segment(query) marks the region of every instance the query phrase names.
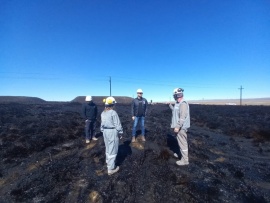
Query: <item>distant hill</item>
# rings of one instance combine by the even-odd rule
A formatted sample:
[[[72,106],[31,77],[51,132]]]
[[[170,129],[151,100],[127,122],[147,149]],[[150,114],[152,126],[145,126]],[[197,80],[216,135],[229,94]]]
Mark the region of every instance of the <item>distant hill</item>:
[[[115,99],[117,103],[122,104],[131,104],[131,103],[133,99],[134,98],[123,96],[113,96]],[[103,99],[107,98],[109,96],[92,96],[93,102],[95,102],[97,104],[103,104]],[[71,101],[72,102],[77,102],[81,103],[85,102],[85,96],[77,96],[76,98]]]
[[[8,103],[12,102],[17,103],[24,103],[28,104],[37,103],[45,103],[46,101],[42,99],[35,97],[19,96],[0,96],[0,103]]]

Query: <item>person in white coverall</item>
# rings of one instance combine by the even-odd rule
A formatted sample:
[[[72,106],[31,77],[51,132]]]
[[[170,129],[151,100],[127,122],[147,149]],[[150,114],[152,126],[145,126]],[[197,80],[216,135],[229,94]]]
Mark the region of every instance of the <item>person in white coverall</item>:
[[[114,105],[116,102],[114,98],[112,97],[108,97],[108,98],[104,100],[105,104],[105,108],[101,115],[101,132],[103,132],[103,134],[106,150],[106,160],[108,171],[108,175],[111,175],[115,173],[119,170],[119,166],[115,166],[115,160],[117,155],[119,142],[119,134],[123,134],[123,129],[119,118],[117,112],[113,109]]]
[[[180,88],[176,88],[173,92],[173,95],[176,102],[174,106],[171,104],[169,104],[170,109],[171,107],[172,113],[172,117],[171,128],[173,128],[175,133],[177,133],[177,139],[181,154],[182,155],[180,160],[175,163],[178,165],[188,165],[189,163],[188,152],[187,131],[190,126],[190,115],[189,106],[186,100],[184,100],[183,93],[184,89]],[[178,158],[178,156],[175,152],[174,156]]]

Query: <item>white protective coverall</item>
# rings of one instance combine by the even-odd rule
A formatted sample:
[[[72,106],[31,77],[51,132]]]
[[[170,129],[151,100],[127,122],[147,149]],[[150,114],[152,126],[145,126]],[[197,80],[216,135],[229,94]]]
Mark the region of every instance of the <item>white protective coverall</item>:
[[[179,103],[176,103],[173,107],[170,103],[170,107],[172,111],[172,117],[171,128],[178,128],[180,129],[177,135],[177,139],[180,149],[182,157],[182,160],[187,163],[189,162],[188,159],[188,150],[187,135],[187,131],[190,126],[190,117],[189,106],[187,102],[188,101],[183,100]]]
[[[111,110],[104,110],[101,115],[101,132],[103,132],[103,135],[106,148],[106,160],[108,171],[113,170],[115,167],[115,160],[117,155],[119,142],[119,135],[117,134],[121,134],[123,133],[123,129],[118,115],[115,110],[109,109]]]

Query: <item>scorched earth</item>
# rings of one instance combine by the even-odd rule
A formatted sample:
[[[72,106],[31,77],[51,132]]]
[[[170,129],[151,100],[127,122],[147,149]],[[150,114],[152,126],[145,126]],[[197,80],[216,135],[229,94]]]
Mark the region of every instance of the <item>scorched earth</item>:
[[[170,128],[171,111],[167,105],[163,104],[151,105],[146,118],[146,142],[130,143],[132,122],[130,112],[130,105],[117,104],[116,108],[124,129],[124,136],[120,143],[117,159],[117,163],[120,167],[120,171],[112,176],[107,175],[105,159],[105,147],[102,135],[97,128],[98,141],[92,141],[89,145],[84,142],[84,121],[80,116],[81,104],[73,102],[45,102],[33,104],[13,103],[0,103],[0,112],[1,116],[0,125],[0,202],[117,202],[270,202],[270,106],[228,106],[190,105],[191,117],[191,127],[188,134],[190,164],[186,166],[177,166],[173,153],[178,150],[176,140]],[[98,105],[99,116],[104,106]],[[100,116],[98,120],[98,128],[100,123]]]

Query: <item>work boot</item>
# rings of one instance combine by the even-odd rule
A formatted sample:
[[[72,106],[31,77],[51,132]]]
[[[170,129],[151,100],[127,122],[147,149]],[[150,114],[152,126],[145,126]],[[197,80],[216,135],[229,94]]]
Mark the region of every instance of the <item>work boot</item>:
[[[145,136],[143,135],[142,134],[141,139],[144,143],[146,140],[145,141]]]
[[[92,140],[97,141],[99,139],[94,136],[92,139]]]
[[[89,139],[86,139],[86,142],[87,144],[91,142],[90,141]]]
[[[108,175],[111,175],[117,172],[118,170],[119,172],[119,166],[116,167],[116,168],[112,170],[108,170]]]
[[[176,164],[180,166],[187,165],[189,164],[189,162],[183,159],[182,159],[178,161],[176,161]]]
[[[135,136],[132,136],[132,142],[136,142],[136,140]]]

